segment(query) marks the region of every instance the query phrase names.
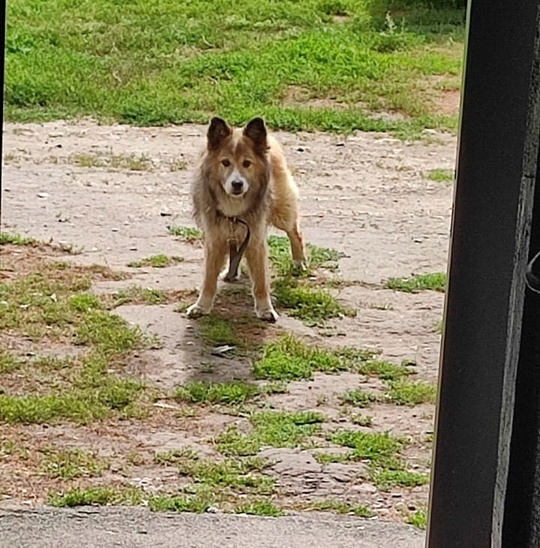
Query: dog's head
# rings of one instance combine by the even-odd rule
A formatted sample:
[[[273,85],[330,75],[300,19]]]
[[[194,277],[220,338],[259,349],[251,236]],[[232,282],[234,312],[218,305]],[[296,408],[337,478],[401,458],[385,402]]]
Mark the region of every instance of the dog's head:
[[[221,118],[215,117],[211,120],[207,135],[207,151],[212,160],[214,176],[219,182],[227,195],[239,198],[247,194],[252,189],[256,191],[267,177],[268,162],[267,157],[268,144],[266,127],[263,119],[258,117],[251,120],[243,130],[235,130]]]

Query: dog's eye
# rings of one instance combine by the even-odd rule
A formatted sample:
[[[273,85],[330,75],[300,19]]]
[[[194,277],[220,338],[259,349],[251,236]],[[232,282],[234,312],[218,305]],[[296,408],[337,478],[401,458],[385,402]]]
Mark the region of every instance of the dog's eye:
[[[225,167],[229,167],[231,164],[231,162],[227,159],[223,159],[222,161],[221,159],[221,164]]]
[[[244,160],[243,163],[243,167],[245,168],[249,168],[251,165],[253,163],[249,160]]]

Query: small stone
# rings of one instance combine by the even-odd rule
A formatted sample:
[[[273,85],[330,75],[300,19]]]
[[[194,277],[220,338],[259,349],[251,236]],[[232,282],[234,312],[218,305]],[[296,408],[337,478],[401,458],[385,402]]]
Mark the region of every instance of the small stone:
[[[37,194],[37,197],[44,199],[48,197],[49,195],[49,194],[45,192],[41,192]]]

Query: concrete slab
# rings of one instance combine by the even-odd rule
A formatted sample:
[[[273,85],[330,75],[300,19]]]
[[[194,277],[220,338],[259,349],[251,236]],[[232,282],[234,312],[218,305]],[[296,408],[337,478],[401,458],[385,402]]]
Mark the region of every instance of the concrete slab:
[[[86,548],[317,548],[423,548],[425,534],[409,526],[374,520],[316,514],[271,518],[238,515],[154,513],[142,508],[101,508],[85,507],[76,509],[0,510],[0,548],[71,548],[80,546]]]

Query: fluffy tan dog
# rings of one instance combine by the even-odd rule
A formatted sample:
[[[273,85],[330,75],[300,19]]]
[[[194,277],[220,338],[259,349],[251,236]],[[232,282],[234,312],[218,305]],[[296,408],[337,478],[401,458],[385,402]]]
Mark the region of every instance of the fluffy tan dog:
[[[187,311],[190,317],[198,317],[211,311],[216,293],[218,277],[229,253],[230,265],[224,280],[232,281],[238,276],[238,264],[244,252],[250,275],[257,316],[263,320],[276,321],[278,317],[271,302],[268,265],[267,230],[269,223],[286,232],[290,240],[293,260],[296,267],[303,268],[305,264],[305,249],[299,225],[298,200],[298,189],[288,169],[282,149],[276,139],[268,134],[264,121],[260,118],[254,118],[242,129],[234,129],[223,120],[216,117],[211,120],[207,135],[207,146],[202,156],[192,191],[195,219],[204,232],[205,253],[204,279],[198,299]]]

